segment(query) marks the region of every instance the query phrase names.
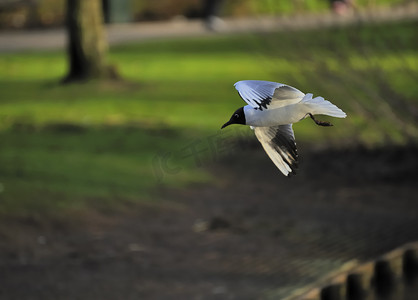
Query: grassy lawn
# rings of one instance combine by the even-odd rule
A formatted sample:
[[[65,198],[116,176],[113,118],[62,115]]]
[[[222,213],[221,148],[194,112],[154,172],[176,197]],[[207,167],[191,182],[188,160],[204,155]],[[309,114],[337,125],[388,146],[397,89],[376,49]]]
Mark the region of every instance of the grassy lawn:
[[[263,14],[261,15],[270,14],[280,14],[284,15],[308,12],[312,13],[319,12],[323,12],[329,10],[330,5],[329,1],[314,0],[306,1],[280,1],[266,0],[250,1],[240,0],[241,5],[237,5],[236,1],[231,4],[226,3],[227,12],[232,11],[236,13]],[[372,1],[368,0],[356,0],[355,4],[358,9],[362,9],[365,7],[374,7],[386,5],[396,5],[405,3],[405,0],[376,0]]]
[[[321,95],[335,103],[348,113],[349,117],[343,120],[333,119],[334,126],[331,130],[316,127],[308,119],[295,125],[296,138],[302,143],[363,143],[371,147],[389,143],[406,143],[417,138],[418,40],[415,23],[365,26],[327,30],[232,36],[215,36],[164,41],[155,41],[112,48],[109,60],[115,64],[127,82],[93,82],[76,85],[62,85],[57,82],[65,75],[66,66],[65,55],[60,52],[32,52],[0,55],[0,214],[9,216],[54,215],[73,209],[98,208],[113,208],[128,201],[153,201],[152,191],[162,185],[181,187],[194,182],[208,182],[212,177],[200,166],[209,160],[213,161],[219,154],[216,141],[222,139],[227,140],[236,134],[251,134],[250,129],[230,129],[220,132],[219,128],[237,107],[244,105],[232,86],[234,82],[244,79],[260,79],[276,81],[294,85],[303,91]]]

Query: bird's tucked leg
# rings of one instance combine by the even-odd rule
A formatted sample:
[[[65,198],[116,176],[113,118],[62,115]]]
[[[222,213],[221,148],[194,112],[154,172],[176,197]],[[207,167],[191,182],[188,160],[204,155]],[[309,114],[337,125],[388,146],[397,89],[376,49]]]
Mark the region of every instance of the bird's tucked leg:
[[[317,125],[322,126],[333,126],[330,122],[322,121],[315,119],[313,115],[310,113],[307,114],[310,116],[310,117]]]

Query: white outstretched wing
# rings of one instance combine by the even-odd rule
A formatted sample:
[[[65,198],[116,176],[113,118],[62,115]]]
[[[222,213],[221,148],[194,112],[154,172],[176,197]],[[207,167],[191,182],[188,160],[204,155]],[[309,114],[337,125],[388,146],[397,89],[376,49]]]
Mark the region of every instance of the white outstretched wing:
[[[283,84],[269,81],[249,80],[246,80],[240,81],[234,84],[241,98],[251,106],[260,110],[267,109],[274,106],[274,107],[283,106],[301,100],[305,94],[293,87]]]
[[[295,139],[291,123],[286,125],[282,125],[269,127],[254,127],[254,131],[256,136],[262,145],[267,154],[282,173],[286,176],[295,174],[298,166],[298,157]]]

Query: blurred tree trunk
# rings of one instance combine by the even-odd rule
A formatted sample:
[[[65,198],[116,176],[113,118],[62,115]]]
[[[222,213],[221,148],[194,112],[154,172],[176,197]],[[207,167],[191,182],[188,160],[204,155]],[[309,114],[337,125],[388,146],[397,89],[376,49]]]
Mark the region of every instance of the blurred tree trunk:
[[[67,19],[68,41],[67,49],[69,60],[69,71],[64,82],[94,79],[113,78],[117,77],[116,71],[106,63],[106,55],[108,46],[103,26],[103,13],[101,0],[67,0]]]

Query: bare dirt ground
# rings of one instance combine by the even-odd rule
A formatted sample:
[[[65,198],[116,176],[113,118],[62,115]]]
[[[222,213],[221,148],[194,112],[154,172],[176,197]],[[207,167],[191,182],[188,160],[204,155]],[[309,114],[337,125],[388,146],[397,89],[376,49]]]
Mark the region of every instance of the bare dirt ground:
[[[69,226],[59,223],[47,226],[37,219],[25,219],[8,223],[12,236],[0,238],[0,299],[278,299],[355,259],[361,261],[373,258],[407,242],[418,240],[418,147],[388,148],[373,151],[360,148],[341,150],[310,150],[306,147],[301,147],[302,160],[299,175],[287,179],[277,171],[258,144],[243,143],[239,154],[225,158],[209,168],[217,178],[216,184],[194,186],[184,190],[162,189],[155,191],[162,200],[157,204],[134,205],[123,211]]]

